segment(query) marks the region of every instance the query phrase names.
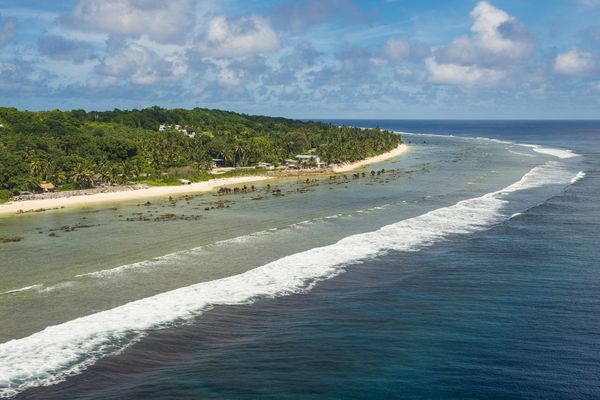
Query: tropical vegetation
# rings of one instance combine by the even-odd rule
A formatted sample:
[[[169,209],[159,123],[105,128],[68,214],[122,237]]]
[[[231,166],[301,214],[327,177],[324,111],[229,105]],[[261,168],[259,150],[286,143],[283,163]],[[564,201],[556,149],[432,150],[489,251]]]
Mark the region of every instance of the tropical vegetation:
[[[386,130],[340,127],[326,123],[247,115],[230,112],[197,108],[190,110],[153,107],[140,110],[86,111],[82,110],[62,111],[57,110],[40,112],[22,111],[12,108],[0,108],[0,200],[20,191],[35,190],[41,182],[51,182],[60,190],[86,188],[101,184],[119,184],[144,181],[156,184],[173,182],[174,178],[183,177],[199,180],[207,179],[214,159],[222,159],[227,166],[250,167],[262,162],[278,164],[301,153],[311,152],[327,163],[351,162],[388,151],[400,143],[400,136]]]

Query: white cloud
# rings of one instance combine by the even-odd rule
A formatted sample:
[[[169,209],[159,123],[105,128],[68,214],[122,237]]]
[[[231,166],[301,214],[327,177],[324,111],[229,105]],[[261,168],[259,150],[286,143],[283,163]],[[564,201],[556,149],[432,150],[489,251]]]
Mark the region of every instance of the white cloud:
[[[426,60],[426,65],[430,74],[429,82],[465,86],[469,87],[482,86],[492,86],[496,84],[506,76],[503,71],[471,65],[467,66],[456,64],[438,64],[433,57]]]
[[[596,61],[594,56],[592,53],[576,49],[572,49],[557,56],[554,63],[554,70],[558,73],[566,75],[584,75],[593,72],[596,67]]]
[[[176,56],[160,57],[154,52],[142,46],[132,43],[125,48],[115,53],[105,56],[101,61],[96,68],[96,72],[107,79],[102,80],[103,82],[116,83],[121,79],[130,79],[132,83],[139,85],[151,85],[161,81],[167,81],[182,78],[187,72],[187,65]]]
[[[516,18],[486,1],[480,1],[470,14],[473,21],[470,35],[456,38],[447,46],[433,49],[433,56],[427,59],[426,65],[430,74],[429,79],[432,82],[465,86],[493,86],[504,80],[510,75],[515,73],[523,64],[528,61],[534,49],[534,40],[527,30],[520,24]]]
[[[474,34],[474,42],[481,48],[491,53],[513,58],[522,57],[530,53],[532,45],[527,34],[522,26],[518,22],[516,18],[497,8],[486,1],[481,1],[470,14],[475,21],[471,29]]]
[[[243,82],[244,75],[243,71],[235,71],[227,67],[222,67],[217,76],[217,81],[220,85],[224,86],[233,87],[241,85]]]
[[[383,51],[386,56],[392,60],[401,60],[406,59],[410,55],[411,51],[411,47],[409,42],[405,40],[401,39],[389,39],[384,42]]]
[[[171,0],[167,1],[157,0],[81,0],[70,14],[63,16],[62,21],[81,30],[107,34],[112,36],[138,38],[145,35],[151,40],[161,43],[180,43],[186,40],[193,27],[194,19],[192,2],[188,0]]]
[[[472,35],[459,37],[448,46],[439,52],[439,56],[448,62],[464,64],[502,62],[522,59],[530,55],[534,47],[534,43],[531,36],[519,22],[516,18],[490,4],[486,1],[480,1],[470,14],[474,21],[471,29]]]
[[[278,49],[280,45],[278,36],[273,30],[265,19],[259,16],[253,15],[246,17],[240,17],[231,19],[221,16],[216,17],[209,21],[205,31],[196,47],[197,51],[203,56],[214,57],[235,57],[272,52]]]

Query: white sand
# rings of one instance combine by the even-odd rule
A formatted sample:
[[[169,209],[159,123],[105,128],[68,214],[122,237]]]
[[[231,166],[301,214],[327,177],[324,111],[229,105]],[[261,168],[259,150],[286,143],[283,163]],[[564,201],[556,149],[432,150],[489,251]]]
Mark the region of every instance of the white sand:
[[[165,197],[171,195],[204,192],[211,191],[223,186],[241,184],[271,179],[270,177],[262,176],[246,176],[242,177],[238,177],[209,180],[205,182],[193,183],[189,185],[153,187],[145,189],[120,191],[120,192],[101,193],[58,198],[29,200],[10,202],[4,204],[0,204],[0,214],[13,214],[19,212],[25,212],[35,210],[46,209],[67,208],[97,204],[133,200],[141,200],[154,197]]]
[[[394,158],[403,154],[408,151],[409,147],[405,144],[400,144],[398,147],[386,153],[373,157],[368,158],[364,160],[359,161],[352,163],[346,163],[337,165],[332,167],[332,171],[336,173],[340,173],[347,172],[372,164],[388,160]]]
[[[270,179],[273,177],[261,176],[245,176],[239,177],[217,179],[186,185],[153,187],[145,189],[119,191],[115,192],[46,199],[17,201],[0,204],[0,214],[12,214],[37,210],[79,207],[102,203],[107,203],[132,200],[143,200],[155,197],[164,197],[172,195],[213,191],[222,186],[242,184]],[[341,173],[351,171],[368,165],[388,160],[404,154],[409,148],[406,144],[402,144],[389,152],[357,162],[336,165],[331,168],[334,173]]]

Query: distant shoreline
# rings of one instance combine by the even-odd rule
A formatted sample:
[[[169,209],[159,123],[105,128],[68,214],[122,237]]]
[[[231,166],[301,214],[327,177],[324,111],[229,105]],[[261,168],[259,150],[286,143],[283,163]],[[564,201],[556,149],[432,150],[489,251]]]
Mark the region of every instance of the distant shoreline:
[[[11,214],[26,213],[98,204],[116,202],[135,200],[145,200],[149,198],[164,197],[172,195],[179,195],[191,193],[209,192],[223,186],[249,183],[272,179],[267,176],[244,176],[231,178],[213,179],[208,181],[176,186],[157,186],[144,189],[117,191],[119,192],[100,193],[89,195],[77,195],[69,197],[64,197],[44,199],[13,201],[0,205],[0,215]]]
[[[394,158],[408,152],[409,146],[403,143],[394,149],[388,152],[381,154],[377,156],[367,158],[356,162],[340,164],[336,165],[331,168],[332,172],[336,173],[340,173],[347,172],[363,167],[373,164],[381,162]]]
[[[194,193],[210,192],[224,186],[246,184],[280,178],[286,178],[286,176],[276,176],[255,175],[227,178],[219,178],[187,185],[169,186],[159,186],[140,189],[102,193],[74,195],[55,198],[13,201],[0,205],[0,215],[30,213],[85,206],[90,206],[96,204],[122,202],[120,201],[145,200],[150,198],[165,197],[172,195],[180,195]],[[397,148],[382,154],[352,163],[342,164],[331,167],[329,171],[335,173],[344,173],[372,164],[385,161],[403,154],[408,150],[407,144],[401,144]],[[321,173],[327,173],[327,170]]]

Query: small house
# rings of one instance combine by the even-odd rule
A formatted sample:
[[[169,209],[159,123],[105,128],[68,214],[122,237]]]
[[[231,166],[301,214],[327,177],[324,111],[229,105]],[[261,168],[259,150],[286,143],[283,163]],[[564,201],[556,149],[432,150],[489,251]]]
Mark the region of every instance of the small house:
[[[320,157],[316,155],[310,154],[306,155],[296,155],[296,157],[295,157],[298,162],[312,162],[310,161],[317,163],[321,162]]]
[[[44,192],[54,192],[55,190],[55,186],[53,185],[55,184],[44,182],[39,185],[40,189]]]
[[[221,168],[225,167],[225,160],[220,158],[212,158],[213,168]]]
[[[298,161],[296,160],[290,159],[286,159],[285,162],[285,164],[288,168],[293,169],[297,169],[298,167]]]
[[[274,168],[275,168],[273,164],[265,162],[261,162],[257,164],[257,168],[263,168],[269,170],[274,170]]]
[[[307,165],[312,165],[319,168],[322,168],[326,166],[326,164],[322,162],[319,156],[312,154],[308,154],[304,155],[298,155],[295,157],[296,161],[300,164]]]

